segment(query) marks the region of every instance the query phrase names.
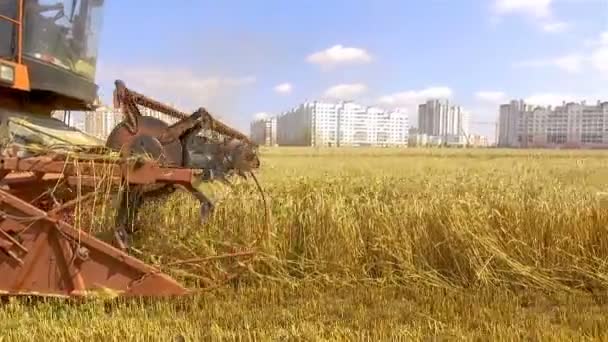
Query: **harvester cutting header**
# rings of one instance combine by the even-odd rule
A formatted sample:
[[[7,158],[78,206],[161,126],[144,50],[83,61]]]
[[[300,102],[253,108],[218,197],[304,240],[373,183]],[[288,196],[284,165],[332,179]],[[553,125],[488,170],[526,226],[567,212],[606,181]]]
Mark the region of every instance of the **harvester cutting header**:
[[[95,76],[103,0],[4,0],[0,5],[0,186],[0,287],[0,294],[27,294],[73,296],[107,288],[125,295],[176,295],[188,292],[179,283],[128,254],[129,240],[138,209],[146,197],[166,195],[179,188],[189,191],[200,201],[202,218],[207,218],[216,203],[205,191],[205,184],[216,182],[228,183],[232,176],[244,176],[260,166],[255,145],[243,134],[218,121],[202,107],[188,115],[129,89],[120,79],[115,82],[114,105],[122,111],[124,118],[113,130],[105,143],[52,117],[52,113],[59,110],[89,111],[95,108],[97,96]],[[114,229],[114,247],[69,224],[74,207],[93,197],[102,182],[108,183],[120,199]],[[175,117],[178,121],[172,125],[140,113],[143,106]]]

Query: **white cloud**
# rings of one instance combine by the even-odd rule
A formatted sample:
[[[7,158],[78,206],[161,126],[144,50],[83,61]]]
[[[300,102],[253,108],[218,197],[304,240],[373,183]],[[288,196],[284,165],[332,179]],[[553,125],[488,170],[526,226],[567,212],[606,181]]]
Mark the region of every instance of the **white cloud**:
[[[495,136],[496,120],[498,115],[499,105],[509,101],[508,96],[505,92],[494,90],[479,90],[474,95],[475,100],[468,108],[471,115],[471,131],[479,134],[486,135],[492,142]]]
[[[346,100],[351,100],[367,91],[367,86],[362,83],[353,83],[351,84],[341,84],[333,86],[329,88],[325,91],[325,96],[329,98],[335,99]]]
[[[560,33],[565,31],[569,29],[571,25],[571,24],[564,22],[557,21],[553,22],[548,22],[543,24],[542,26],[542,30],[549,33]]]
[[[506,95],[504,92],[498,91],[479,91],[475,93],[475,98],[483,102],[495,104],[493,103],[500,103],[506,100]]]
[[[555,66],[559,68],[568,72],[575,73],[581,71],[583,63],[585,58],[582,55],[576,54],[572,55],[569,55],[556,58],[553,62]]]
[[[123,80],[129,88],[161,102],[169,103],[184,111],[189,111],[200,107],[204,107],[211,111],[215,117],[225,120],[229,124],[233,124],[236,118],[231,116],[234,112],[234,99],[241,89],[256,82],[256,78],[252,76],[235,77],[212,75],[203,76],[188,68],[171,68],[164,66],[144,66],[110,65],[100,64],[98,71],[98,81],[107,96],[111,96],[114,87],[113,82],[117,79]],[[103,86],[110,86],[110,90]]]
[[[451,98],[453,94],[452,90],[448,87],[430,87],[422,90],[411,90],[398,92],[380,97],[379,102],[386,105],[395,106],[409,106],[421,104],[428,99],[437,98]]]
[[[516,67],[531,67],[535,68],[548,67],[555,67],[570,73],[578,73],[588,66],[592,69],[603,76],[608,77],[608,31],[600,33],[596,38],[584,40],[583,44],[585,47],[584,52],[552,58],[525,61],[513,64]]]
[[[600,45],[608,45],[608,31],[606,31],[601,33],[597,43]]]
[[[517,13],[521,14],[530,15],[539,18],[546,18],[550,16],[552,12],[551,9],[552,0],[496,0],[495,4],[495,8],[499,14],[505,14]]]
[[[607,92],[598,92],[594,94],[588,94],[584,95],[580,94],[560,93],[544,92],[546,93],[537,93],[530,96],[524,99],[526,103],[533,105],[546,106],[555,106],[560,105],[564,102],[578,102],[585,101],[588,103],[594,103],[599,100],[600,101],[605,101]]]
[[[567,102],[576,101],[576,97],[570,94],[550,93],[538,93],[530,96],[525,99],[525,102],[533,105],[546,106],[553,105],[551,106],[559,105],[563,103],[563,101]]]
[[[259,112],[254,114],[254,120],[260,120],[268,118],[270,115],[268,113],[264,112]]]
[[[499,16],[510,15],[521,15],[529,19],[544,32],[549,33],[561,33],[571,28],[572,24],[556,19],[554,13],[553,6],[558,0],[494,0],[494,10]],[[581,0],[573,0],[577,2]]]
[[[275,92],[276,92],[280,94],[288,94],[292,92],[293,86],[289,83],[283,83],[278,85],[274,87]]]
[[[252,76],[236,77],[210,76],[204,77],[196,74],[191,70],[180,68],[173,68],[150,66],[131,67],[127,66],[108,66],[102,65],[99,74],[104,76],[99,78],[99,82],[108,81],[113,81],[119,79],[123,80],[129,88],[145,94],[147,93],[162,94],[163,97],[178,100],[181,98],[204,102],[206,98],[211,98],[224,89],[245,86],[255,82],[256,78]]]
[[[451,99],[453,95],[453,91],[448,87],[440,86],[416,90],[409,90],[397,92],[379,97],[377,100],[379,106],[389,109],[398,108],[409,115],[410,124],[415,128],[418,123],[418,106],[430,99]]]
[[[335,45],[325,50],[313,53],[306,58],[309,63],[317,64],[323,67],[327,68],[342,64],[344,65],[349,64],[359,64],[370,63],[372,59],[371,55],[364,49],[352,47],[345,47],[341,45]]]
[[[572,73],[577,73],[581,71],[583,67],[586,58],[580,54],[571,54],[554,58],[542,59],[519,62],[514,64],[515,67],[529,67],[536,68],[551,67],[555,67],[567,72]]]
[[[599,37],[596,38],[586,39],[583,44],[587,47],[589,48],[600,47],[606,45],[608,45],[608,31],[606,31],[599,34]]]
[[[587,43],[588,46],[593,47],[589,58],[590,64],[594,69],[604,76],[608,77],[608,31],[603,31],[605,32],[600,33],[598,38],[590,40]]]
[[[608,45],[596,49],[591,56],[591,65],[598,71],[604,75],[608,76]]]

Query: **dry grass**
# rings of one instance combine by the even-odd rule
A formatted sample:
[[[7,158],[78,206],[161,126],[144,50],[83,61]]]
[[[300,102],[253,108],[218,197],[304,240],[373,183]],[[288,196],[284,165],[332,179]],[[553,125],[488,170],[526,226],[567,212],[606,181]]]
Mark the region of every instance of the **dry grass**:
[[[140,216],[141,231],[135,241],[149,262],[162,265],[173,261],[242,249],[255,243],[258,253],[248,273],[227,288],[182,302],[114,305],[92,303],[74,308],[52,303],[29,305],[13,303],[0,311],[2,328],[15,338],[31,338],[26,333],[72,338],[79,336],[100,339],[112,336],[143,340],[171,338],[180,334],[195,340],[208,337],[255,338],[263,340],[295,337],[307,340],[445,337],[449,338],[542,339],[608,338],[605,315],[608,285],[608,209],[599,207],[595,192],[608,188],[607,152],[426,150],[362,149],[291,149],[263,150],[260,179],[270,200],[271,224],[266,227],[261,200],[253,184],[242,184],[227,198],[207,226],[199,226],[195,201],[179,193],[163,204],[148,203]],[[164,269],[190,286],[202,286],[222,273],[227,264],[211,263],[205,268],[184,264]],[[93,227],[106,226],[107,217],[96,217]]]

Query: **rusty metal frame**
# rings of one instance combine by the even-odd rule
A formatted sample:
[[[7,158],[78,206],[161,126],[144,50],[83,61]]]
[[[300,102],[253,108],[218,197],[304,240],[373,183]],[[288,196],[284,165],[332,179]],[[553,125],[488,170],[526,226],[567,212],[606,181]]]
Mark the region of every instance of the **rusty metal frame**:
[[[186,168],[181,165],[162,164],[160,160],[152,160],[117,152],[118,158],[111,157],[104,152],[93,149],[87,152],[72,154],[43,151],[44,155],[25,157],[5,156],[0,159],[0,241],[0,295],[33,295],[70,297],[86,295],[92,291],[108,291],[123,296],[164,296],[183,295],[191,292],[170,277],[130,255],[125,251],[100,240],[82,230],[70,225],[73,207],[94,197],[98,185],[108,183],[113,187],[119,187],[118,193],[123,194],[128,187],[129,191],[165,187],[180,187],[196,195],[193,185],[194,180],[211,181],[211,170]],[[117,97],[120,104],[128,106],[125,115],[137,123],[137,103],[181,119],[175,124],[170,126],[157,138],[164,143],[175,141],[185,133],[205,129],[249,142],[246,136],[216,120],[203,108],[189,116],[127,89],[121,82],[117,82]],[[59,183],[64,190],[79,190],[66,195],[50,193]],[[224,256],[233,258],[252,254],[247,253]]]
[[[70,225],[58,217],[56,213],[79,202],[85,201],[91,193],[64,203],[61,207],[46,211],[31,204],[7,190],[0,190],[0,271],[3,275],[0,279],[0,295],[35,295],[68,297],[83,296],[92,291],[107,291],[124,296],[170,296],[187,294],[189,291],[167,275],[120,250]],[[85,161],[77,164],[47,156],[20,158],[16,157],[0,158],[0,179],[5,186],[22,186],[45,180],[51,182],[64,178],[71,184],[90,185],[93,189],[100,177],[94,177],[101,172],[110,173],[111,182],[117,186],[124,179],[131,184],[170,183],[190,187],[192,177],[198,177],[203,170],[162,167],[152,161],[137,162],[123,161],[118,164],[114,161]]]
[[[50,216],[45,212],[0,189],[0,204],[2,208],[0,215],[0,252],[5,257],[0,257],[0,271],[3,275],[0,279],[0,294],[9,295],[36,295],[65,297],[85,296],[91,291],[107,292],[123,296],[161,296],[184,295],[190,292],[178,283],[155,268],[65,223]]]
[[[71,163],[66,163],[66,161],[47,156],[42,156],[38,157],[22,158],[16,157],[0,158],[0,179],[11,174],[8,172],[51,174],[58,176],[65,176],[72,177],[77,176],[85,181],[93,179],[94,174],[111,174],[114,182],[118,183],[124,177],[130,184],[141,184],[166,183],[185,185],[190,184],[192,178],[202,174],[203,170],[167,167],[162,167],[158,164],[154,162],[144,162],[139,165],[132,165],[139,163],[133,162],[126,162],[119,163],[112,161],[94,161],[82,160],[79,164]],[[20,176],[13,176],[14,181],[19,181]],[[33,177],[39,177],[28,174],[28,181]],[[6,174],[2,176],[1,172]],[[10,184],[10,176],[8,182]]]

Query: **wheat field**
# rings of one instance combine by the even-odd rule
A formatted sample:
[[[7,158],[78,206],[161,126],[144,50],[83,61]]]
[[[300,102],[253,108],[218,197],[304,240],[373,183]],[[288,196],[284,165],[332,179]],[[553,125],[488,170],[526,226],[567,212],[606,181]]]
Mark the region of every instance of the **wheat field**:
[[[167,200],[147,203],[140,214],[135,242],[139,258],[156,265],[192,288],[209,286],[233,264],[226,260],[210,261],[205,266],[178,262],[186,259],[255,249],[255,257],[238,269],[242,276],[220,287],[184,299],[127,302],[98,300],[72,306],[58,301],[31,302],[12,300],[0,308],[0,339],[24,341],[45,339],[62,340],[265,340],[423,340],[436,338],[448,340],[608,340],[606,311],[608,306],[608,210],[598,198],[598,192],[608,191],[608,151],[586,151],[402,149],[352,149],[274,148],[261,150],[262,167],[258,175],[268,201],[268,216],[255,184],[243,181],[225,198],[209,222],[201,227],[195,200],[180,192]],[[94,216],[84,221],[95,230],[108,226],[111,210],[96,208]]]

